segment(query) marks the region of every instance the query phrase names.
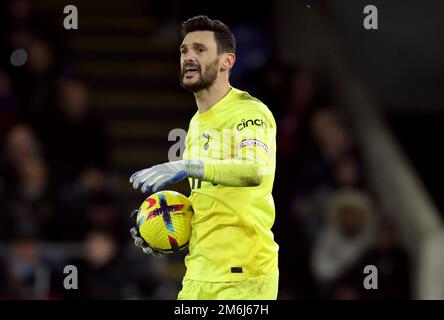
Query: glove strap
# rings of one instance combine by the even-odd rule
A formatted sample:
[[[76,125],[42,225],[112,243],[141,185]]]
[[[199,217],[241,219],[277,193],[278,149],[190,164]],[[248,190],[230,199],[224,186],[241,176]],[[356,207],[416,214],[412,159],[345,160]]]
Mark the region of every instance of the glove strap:
[[[202,179],[204,175],[204,162],[201,160],[184,160],[185,162],[185,166],[189,177],[198,179]]]

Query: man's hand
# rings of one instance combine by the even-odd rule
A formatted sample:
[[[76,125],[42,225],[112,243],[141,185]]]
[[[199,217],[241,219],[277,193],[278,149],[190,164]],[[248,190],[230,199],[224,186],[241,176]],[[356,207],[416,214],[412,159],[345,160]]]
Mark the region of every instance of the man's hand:
[[[163,256],[163,253],[154,249],[149,246],[141,236],[138,230],[138,227],[134,227],[130,229],[130,233],[132,237],[134,240],[134,245],[139,248],[141,248],[144,253],[148,255],[152,255],[159,258]],[[141,210],[133,210],[130,217],[135,221],[137,226],[137,216],[140,211]]]
[[[163,253],[152,248],[148,246],[144,240],[140,235],[136,227],[134,227],[130,229],[130,231],[131,235],[134,240],[134,243],[136,247],[141,248],[144,253],[148,255],[152,255],[158,258],[162,257]]]
[[[140,186],[142,193],[150,192],[148,193],[155,193],[171,183],[176,183],[188,177],[199,178],[203,178],[203,163],[199,161],[179,160],[180,161],[169,162],[154,166],[150,168],[139,171],[133,174],[130,178],[129,182],[133,184],[133,188],[137,190]]]

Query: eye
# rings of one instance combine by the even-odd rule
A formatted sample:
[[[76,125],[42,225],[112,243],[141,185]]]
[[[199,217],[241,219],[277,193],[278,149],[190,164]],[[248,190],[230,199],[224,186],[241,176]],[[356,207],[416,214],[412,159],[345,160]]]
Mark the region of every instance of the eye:
[[[205,50],[206,49],[200,48],[198,50],[199,53],[203,53]]]

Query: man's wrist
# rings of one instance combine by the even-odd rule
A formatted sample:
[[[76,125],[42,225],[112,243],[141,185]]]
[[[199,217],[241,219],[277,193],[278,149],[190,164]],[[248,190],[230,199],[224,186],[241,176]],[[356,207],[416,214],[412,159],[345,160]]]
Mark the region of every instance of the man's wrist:
[[[192,178],[201,179],[204,177],[204,162],[201,160],[183,160],[188,174],[188,177]]]

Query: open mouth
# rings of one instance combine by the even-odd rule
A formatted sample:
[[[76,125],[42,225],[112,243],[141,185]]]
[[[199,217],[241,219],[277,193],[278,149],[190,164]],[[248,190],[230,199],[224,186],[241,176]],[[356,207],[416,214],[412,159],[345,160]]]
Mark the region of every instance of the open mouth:
[[[184,75],[188,77],[191,77],[199,73],[199,71],[198,67],[192,66],[188,66],[190,67],[185,67],[184,70]]]

